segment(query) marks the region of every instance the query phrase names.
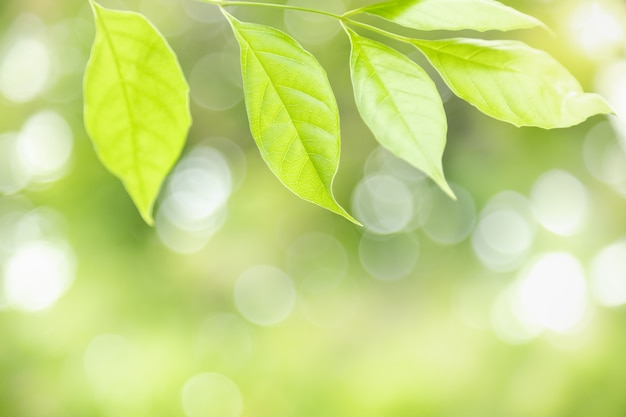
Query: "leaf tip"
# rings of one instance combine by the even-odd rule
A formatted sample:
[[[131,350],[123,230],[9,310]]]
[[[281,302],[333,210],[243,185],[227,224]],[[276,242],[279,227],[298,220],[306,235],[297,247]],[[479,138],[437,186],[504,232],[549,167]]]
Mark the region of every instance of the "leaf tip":
[[[454,192],[445,179],[441,179],[439,180],[435,179],[435,182],[444,193],[449,196],[452,200],[457,201],[457,198]]]
[[[159,192],[153,196],[149,196],[141,195],[134,191],[128,188],[127,184],[124,185],[131,198],[141,217],[145,223],[152,227],[155,223],[153,214],[154,204]]]
[[[88,0],[88,2],[94,16],[97,17],[100,10],[104,9],[104,7],[99,4],[94,0]]]
[[[363,224],[356,219],[350,214],[340,205],[335,201],[333,196],[333,201],[332,205],[322,205],[317,202],[313,202],[333,212],[334,213],[339,215],[346,219],[352,223],[363,228]]]
[[[341,215],[352,223],[356,225],[356,226],[363,227],[363,224],[359,221],[346,212],[342,213],[341,214]]]
[[[523,16],[527,18],[528,25],[518,29],[529,29],[538,28],[546,32],[550,37],[556,38],[557,36],[555,32],[545,23],[541,20],[531,15],[523,14]]]
[[[154,223],[154,218],[150,210],[145,211],[141,210],[140,212],[141,216],[146,223],[147,224],[151,227],[153,227],[155,222]]]
[[[597,114],[605,114],[615,116],[617,116],[617,112],[609,102],[601,96],[596,94],[593,94],[597,97],[597,99],[603,108],[603,110]]]
[[[567,97],[564,104],[567,114],[571,115],[570,119],[569,119],[557,126],[548,126],[551,127],[567,127],[578,124],[595,115],[616,115],[616,113],[612,106],[600,95],[593,93],[583,93],[581,94],[573,95]]]

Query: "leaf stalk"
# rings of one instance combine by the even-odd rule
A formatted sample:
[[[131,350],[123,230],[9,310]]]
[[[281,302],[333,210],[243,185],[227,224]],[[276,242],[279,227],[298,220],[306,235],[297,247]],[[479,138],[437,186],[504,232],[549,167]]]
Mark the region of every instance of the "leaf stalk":
[[[327,11],[283,4],[279,4],[259,2],[243,1],[236,0],[232,1],[224,0],[197,0],[199,1],[224,7],[233,6],[244,6],[261,7],[297,11],[321,15],[338,20],[345,28],[345,24],[351,25],[377,33],[388,38],[407,43],[411,43],[412,39],[404,36],[381,29],[375,26],[354,20],[349,17],[363,12],[361,9],[350,10],[341,15]]]

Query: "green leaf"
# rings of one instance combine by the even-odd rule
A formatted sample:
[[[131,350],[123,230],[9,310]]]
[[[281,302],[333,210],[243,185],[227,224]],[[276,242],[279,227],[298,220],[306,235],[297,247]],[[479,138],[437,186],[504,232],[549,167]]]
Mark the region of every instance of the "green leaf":
[[[533,126],[545,128],[567,127],[581,123],[589,117],[598,114],[612,113],[611,109],[604,99],[595,94],[584,93],[579,83],[568,71],[546,52],[534,49],[521,42],[515,41],[491,41],[471,39],[450,39],[435,41],[413,40],[414,44],[424,53],[454,93],[488,115],[518,126]]]
[[[381,17],[406,27],[421,30],[458,30],[467,29],[479,31],[499,30],[504,31],[537,27],[546,27],[538,20],[493,0],[394,0],[385,3],[377,4],[358,10]]]
[[[87,67],[84,82],[84,117],[87,131],[93,142],[99,157],[107,169],[121,180],[147,224],[153,224],[152,208],[163,181],[180,155],[191,121],[189,110],[188,87],[174,53],[161,35],[143,16],[136,13],[117,11],[106,9],[95,3],[91,3],[95,17],[96,35]]]
[[[442,102],[435,85],[424,70],[405,56],[385,45],[362,37],[348,29],[352,46],[351,61],[351,73],[357,107],[361,116],[382,146],[427,174],[450,196],[455,197],[444,177],[441,160],[446,141],[447,122]]]
[[[279,30],[266,26],[241,22],[226,13],[240,46],[245,99],[251,132],[264,160],[272,171],[286,187],[300,197],[343,216],[353,222],[359,224],[334,199],[331,188],[333,180],[338,168],[340,149],[340,130],[338,110],[334,96],[325,72],[313,56],[302,48],[295,40]]]

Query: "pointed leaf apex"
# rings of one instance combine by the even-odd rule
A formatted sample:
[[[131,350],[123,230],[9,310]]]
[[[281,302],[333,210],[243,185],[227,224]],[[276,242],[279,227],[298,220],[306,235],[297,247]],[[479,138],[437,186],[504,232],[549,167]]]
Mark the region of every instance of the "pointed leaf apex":
[[[84,78],[84,112],[85,126],[98,156],[106,168],[121,180],[144,220],[150,225],[154,223],[152,208],[164,180],[178,158],[184,145],[191,122],[189,106],[189,89],[181,68],[174,53],[164,38],[145,17],[137,13],[107,9],[91,0],[96,26],[96,35]]]

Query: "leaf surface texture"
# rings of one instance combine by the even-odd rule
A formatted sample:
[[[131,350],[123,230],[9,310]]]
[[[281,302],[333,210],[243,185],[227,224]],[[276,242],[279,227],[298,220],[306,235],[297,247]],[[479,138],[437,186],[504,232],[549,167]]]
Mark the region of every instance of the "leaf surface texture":
[[[454,196],[444,177],[441,161],[446,141],[447,123],[442,101],[434,83],[421,67],[402,54],[383,44],[360,36],[348,29],[352,45],[351,62],[351,73],[357,107],[363,119],[381,145],[428,175],[449,195]]]
[[[309,201],[343,216],[358,224],[336,201],[332,193],[332,183],[338,168],[340,151],[340,125],[338,108],[326,73],[314,57],[300,46],[294,39],[281,31],[267,26],[241,22],[226,13],[240,46],[245,99],[251,132],[263,158],[271,170],[287,188],[303,199]]]
[[[522,42],[505,40],[494,41],[460,38],[434,41],[413,40],[413,42],[426,56],[455,94],[467,101],[489,116],[520,126],[533,126],[545,128],[557,128],[577,125],[593,115],[612,113],[611,109],[604,99],[595,94],[584,92],[580,84],[566,69],[547,53],[530,47]]]
[[[153,224],[152,208],[163,181],[180,155],[191,121],[189,110],[188,87],[175,55],[163,37],[142,15],[136,13],[110,10],[92,2],[96,26],[96,36],[84,78],[84,113],[86,129],[94,144],[97,154],[107,169],[121,180],[147,224]]]

